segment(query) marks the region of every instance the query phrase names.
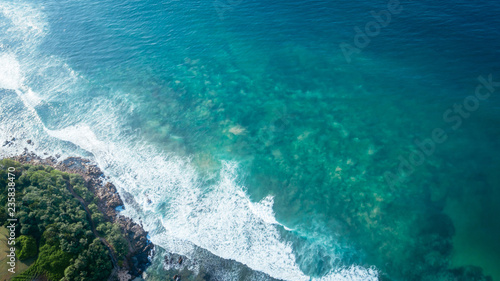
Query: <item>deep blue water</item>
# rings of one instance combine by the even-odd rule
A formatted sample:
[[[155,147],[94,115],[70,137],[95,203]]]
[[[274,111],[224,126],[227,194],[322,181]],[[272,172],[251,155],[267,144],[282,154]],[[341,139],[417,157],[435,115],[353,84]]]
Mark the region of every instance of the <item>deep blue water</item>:
[[[165,251],[186,256],[193,262],[186,265],[195,274],[202,265],[214,280],[450,280],[480,280],[481,272],[500,281],[499,209],[500,129],[500,65],[500,4],[494,1],[253,1],[244,0],[188,1],[0,1],[0,139],[17,138],[16,145],[0,149],[2,157],[21,152],[25,147],[40,154],[81,155],[92,159],[107,173],[122,195],[131,195],[123,213],[143,223],[153,242]],[[365,46],[356,45],[357,28],[363,30],[374,21],[373,13],[386,15],[390,5],[396,10]],[[177,269],[162,265],[163,257],[158,254],[148,272],[148,279],[163,278]],[[359,50],[347,59],[341,48],[348,45]],[[35,146],[25,144],[31,138]]]

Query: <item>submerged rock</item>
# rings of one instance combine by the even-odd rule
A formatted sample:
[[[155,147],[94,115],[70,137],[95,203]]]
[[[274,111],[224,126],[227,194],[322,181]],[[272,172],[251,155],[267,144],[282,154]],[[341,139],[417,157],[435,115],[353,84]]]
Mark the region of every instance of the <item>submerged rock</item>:
[[[482,270],[480,267],[474,266],[465,266],[459,268],[450,270],[452,277],[453,278],[449,280],[460,281],[493,281],[492,277],[484,275]]]

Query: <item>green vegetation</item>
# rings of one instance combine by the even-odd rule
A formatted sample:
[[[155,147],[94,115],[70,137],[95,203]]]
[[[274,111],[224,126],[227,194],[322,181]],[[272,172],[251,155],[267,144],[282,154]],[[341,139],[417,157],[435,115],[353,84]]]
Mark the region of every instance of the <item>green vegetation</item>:
[[[110,273],[111,266],[109,262],[109,257],[103,244],[96,238],[89,246],[73,263],[64,270],[64,281],[76,281],[99,280],[106,280]]]
[[[33,257],[37,255],[37,247],[36,240],[32,237],[23,235],[16,239],[17,244],[19,248],[16,251],[16,255],[18,256],[19,260],[24,260]]]
[[[98,233],[107,239],[106,240],[113,246],[116,253],[119,257],[119,259],[123,260],[123,258],[127,255],[128,251],[128,247],[126,239],[122,235],[119,225],[110,223],[110,222],[100,224],[97,228]]]
[[[66,173],[56,170],[51,167],[24,165],[8,159],[0,160],[0,223],[5,225],[9,214],[7,208],[8,167],[15,167],[16,201],[16,216],[19,222],[16,229],[16,252],[19,260],[24,260],[36,256],[35,262],[25,271],[11,280],[29,280],[42,276],[49,280],[74,280],[79,281],[106,280],[111,273],[112,265],[108,249],[93,233],[87,214],[81,203],[69,192],[68,187],[70,184],[76,193],[88,203],[95,223],[122,259],[127,253],[127,242],[123,237],[118,226],[105,222],[104,218],[93,201],[93,195],[86,187],[83,178],[78,175]]]

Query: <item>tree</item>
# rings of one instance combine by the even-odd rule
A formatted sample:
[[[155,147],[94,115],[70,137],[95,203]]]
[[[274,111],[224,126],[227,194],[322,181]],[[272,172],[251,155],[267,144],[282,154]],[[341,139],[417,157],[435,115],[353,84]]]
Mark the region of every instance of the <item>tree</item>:
[[[21,235],[20,237],[16,239],[16,240],[20,246],[16,251],[16,255],[18,256],[20,260],[24,260],[28,258],[35,257],[37,254],[37,244],[35,239],[31,236],[29,236]]]
[[[64,273],[64,281],[97,281],[106,280],[110,274],[112,269],[112,265],[107,250],[100,241],[99,239],[95,239],[89,246],[88,250],[83,251],[83,253],[78,256],[74,263],[67,267]]]
[[[37,260],[39,267],[55,276],[59,279],[64,276],[64,269],[70,265],[70,261],[72,257],[72,255],[61,250],[58,245],[50,245],[46,244],[40,248],[40,254]]]
[[[92,194],[86,187],[85,182],[81,176],[68,174],[49,167],[27,165],[23,165],[5,160],[0,160],[0,220],[0,225],[4,223],[6,214],[7,192],[6,187],[8,186],[7,167],[16,167],[16,188],[17,216],[19,223],[19,231],[21,235],[16,241],[17,249],[16,253],[21,261],[39,254],[36,260],[25,273],[26,280],[30,280],[38,274],[42,274],[50,280],[60,280],[64,278],[69,281],[81,281],[106,280],[111,272],[112,266],[108,249],[93,235],[86,211],[80,203],[68,190],[68,183],[85,199],[92,200]],[[119,229],[115,229],[112,233],[110,242],[115,249],[123,250],[126,244],[122,243]],[[95,220],[104,222],[105,218],[94,203],[90,205]],[[111,231],[113,225],[109,223],[104,224],[104,232]]]

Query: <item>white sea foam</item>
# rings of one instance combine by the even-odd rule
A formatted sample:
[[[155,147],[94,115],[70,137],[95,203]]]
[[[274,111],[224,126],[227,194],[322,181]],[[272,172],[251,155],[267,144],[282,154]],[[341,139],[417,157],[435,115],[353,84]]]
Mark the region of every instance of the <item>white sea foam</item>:
[[[378,281],[378,274],[375,268],[365,268],[357,266],[352,266],[348,268],[340,270],[333,270],[328,274],[324,277],[312,280],[323,281],[335,281],[339,280],[354,281],[358,280],[369,281]]]
[[[276,278],[287,280],[310,280],[297,266],[291,243],[282,240],[277,228],[277,222],[272,211],[272,197],[267,197],[258,203],[252,203],[246,194],[243,186],[238,183],[237,164],[233,162],[225,162],[220,172],[219,183],[205,186],[188,160],[170,155],[164,155],[146,146],[133,147],[128,144],[103,142],[97,139],[89,127],[85,124],[56,131],[47,130],[50,135],[76,144],[82,148],[92,152],[101,167],[105,167],[121,192],[132,194],[138,205],[125,204],[127,209],[123,212],[140,221],[151,234],[151,239],[154,243],[172,251],[191,257],[194,245],[204,248],[220,257],[239,261],[253,269],[264,272]],[[331,273],[327,280],[365,280],[367,276],[376,276],[375,271],[355,267]]]
[[[3,0],[0,4],[0,12],[4,18],[11,22],[4,22],[2,30],[0,33],[4,36],[9,36],[10,43],[14,42],[23,46],[15,45],[11,47],[18,49],[22,49],[20,48],[29,49],[31,45],[39,45],[40,39],[44,37],[48,30],[48,24],[43,13],[30,5],[19,1],[15,1]]]
[[[50,152],[54,155],[59,154],[64,155],[62,148],[66,146],[59,141],[51,138],[44,132],[44,126],[35,108],[51,93],[47,90],[58,84],[63,84],[69,80],[57,78],[45,74],[48,65],[61,65],[49,57],[41,55],[38,48],[48,31],[48,25],[43,14],[32,6],[18,1],[0,1],[0,8],[0,96],[0,140],[12,141],[7,145],[0,148],[0,156],[5,157],[22,153],[26,148],[41,155],[45,152]],[[32,77],[44,78],[47,83],[33,84]],[[43,98],[38,91],[33,90],[34,86],[46,93]],[[26,144],[28,139],[34,141],[30,145]],[[73,86],[69,82],[68,87]]]
[[[309,280],[297,264],[292,244],[281,237],[279,230],[280,225],[273,213],[273,197],[269,196],[258,202],[252,202],[246,194],[244,186],[238,179],[238,164],[233,162],[224,162],[216,184],[207,184],[188,159],[159,151],[136,137],[132,139],[121,133],[120,111],[124,106],[117,108],[115,102],[101,98],[94,101],[92,111],[75,116],[72,123],[78,120],[78,124],[59,129],[47,129],[36,111],[37,106],[53,99],[65,100],[68,95],[78,95],[78,83],[82,83],[80,76],[62,61],[54,57],[38,56],[37,47],[48,29],[44,16],[31,6],[19,3],[0,2],[0,11],[10,22],[4,32],[0,34],[2,41],[14,47],[8,50],[0,45],[0,86],[5,89],[14,90],[18,98],[12,93],[1,96],[0,139],[6,140],[15,136],[17,140],[14,144],[0,149],[0,156],[8,156],[22,152],[26,145],[22,140],[32,139],[36,145],[27,148],[36,152],[59,153],[63,155],[83,155],[83,151],[91,152],[94,160],[110,177],[122,195],[131,194],[134,200],[125,200],[125,209],[122,213],[142,223],[154,243],[168,250],[194,258],[195,248],[200,247],[220,257],[238,261],[253,269],[284,280]],[[321,280],[376,280],[376,271],[355,266],[332,272]],[[222,280],[235,280],[239,274],[236,270]],[[32,84],[32,76],[38,76],[38,84]],[[73,144],[81,149],[76,151]]]
[[[0,1],[0,8],[0,89],[1,93],[0,112],[0,140],[12,141],[7,145],[0,148],[0,158],[22,153],[27,146],[26,139],[37,140],[29,148],[33,151],[41,152],[46,147],[51,147],[54,154],[63,152],[59,149],[60,144],[56,145],[54,140],[49,140],[43,130],[43,125],[34,107],[43,100],[27,84],[26,73],[32,71],[38,71],[37,62],[38,55],[37,48],[48,28],[42,13],[27,4],[9,1]]]
[[[38,94],[28,87],[24,86],[24,76],[19,62],[16,58],[14,54],[10,53],[4,53],[0,55],[0,88],[8,90],[14,90],[22,99],[29,108],[33,108],[41,102],[42,100]]]
[[[22,84],[22,76],[19,63],[13,54],[5,53],[0,54],[0,88],[12,90],[18,89]]]
[[[110,171],[114,181],[120,189],[133,195],[142,212],[141,221],[147,230],[152,233],[151,238],[154,243],[170,248],[172,241],[188,241],[193,244],[205,248],[220,257],[237,260],[252,268],[286,280],[307,280],[296,264],[291,245],[280,240],[280,236],[275,226],[265,221],[251,210],[264,214],[267,210],[259,210],[259,204],[253,204],[246,195],[242,186],[237,184],[236,163],[226,162],[220,173],[220,180],[217,184],[205,187],[188,160],[151,151],[145,147],[137,147],[131,150],[123,144],[114,144],[104,143],[96,139],[88,126],[82,125],[56,131],[47,130],[50,135],[76,144],[94,154],[96,161]],[[177,252],[187,255],[193,250],[192,245],[184,249],[179,242],[174,247]],[[160,220],[164,232],[160,236],[155,235]],[[126,206],[125,214],[135,206]]]

